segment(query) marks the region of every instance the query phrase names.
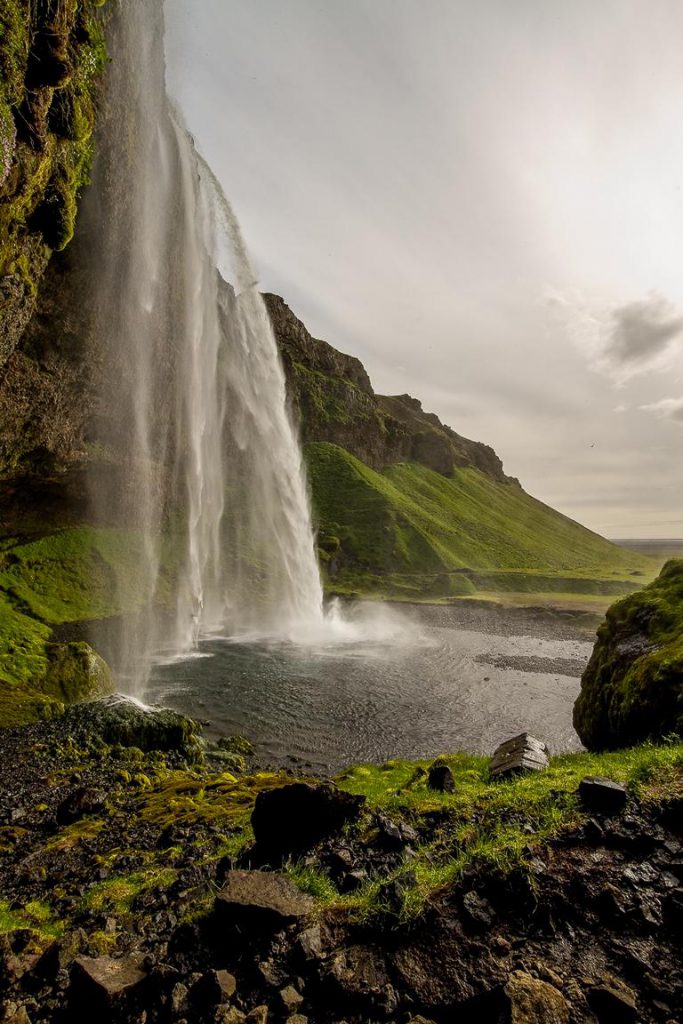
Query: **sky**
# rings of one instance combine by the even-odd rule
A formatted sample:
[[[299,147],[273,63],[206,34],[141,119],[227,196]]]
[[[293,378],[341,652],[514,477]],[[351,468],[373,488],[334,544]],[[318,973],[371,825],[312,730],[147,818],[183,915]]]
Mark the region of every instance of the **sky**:
[[[458,433],[491,444],[528,492],[608,537],[683,537],[683,62],[683,2],[673,0],[166,0],[168,84],[204,157],[210,162],[240,218],[263,289],[281,294],[314,335],[362,359],[379,394],[412,394]]]

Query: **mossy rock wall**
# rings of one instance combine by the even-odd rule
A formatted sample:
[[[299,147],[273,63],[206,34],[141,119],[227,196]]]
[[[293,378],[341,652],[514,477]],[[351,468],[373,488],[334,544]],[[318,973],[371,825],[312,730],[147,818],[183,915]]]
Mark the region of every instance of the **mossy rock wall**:
[[[657,740],[670,735],[683,736],[683,560],[673,560],[666,563],[659,577],[645,589],[613,605],[599,630],[596,646],[582,679],[581,691],[574,708],[574,725],[583,743],[592,750],[622,748],[648,739]]]
[[[65,353],[55,354],[60,344],[58,323],[51,323],[39,344],[26,338],[37,315],[45,272],[54,253],[64,250],[73,237],[80,194],[87,183],[92,157],[98,85],[107,58],[97,0],[2,0],[0,16],[0,477],[8,477],[21,468],[29,451],[43,452],[66,447],[63,435],[74,418],[74,381],[79,382],[82,367]],[[53,285],[53,294],[59,294],[59,284]]]

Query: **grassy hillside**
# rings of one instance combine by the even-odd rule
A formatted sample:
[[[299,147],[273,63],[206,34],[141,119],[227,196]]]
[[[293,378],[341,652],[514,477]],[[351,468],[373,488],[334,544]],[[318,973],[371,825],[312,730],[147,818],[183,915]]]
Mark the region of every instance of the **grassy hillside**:
[[[338,593],[370,593],[404,599],[491,596],[513,602],[552,594],[558,602],[572,594],[607,605],[609,598],[635,590],[655,576],[658,562],[610,543],[525,493],[517,484],[498,482],[474,468],[456,468],[448,478],[422,465],[407,462],[376,472],[335,444],[314,443],[307,446],[306,453],[322,558],[329,589]]]

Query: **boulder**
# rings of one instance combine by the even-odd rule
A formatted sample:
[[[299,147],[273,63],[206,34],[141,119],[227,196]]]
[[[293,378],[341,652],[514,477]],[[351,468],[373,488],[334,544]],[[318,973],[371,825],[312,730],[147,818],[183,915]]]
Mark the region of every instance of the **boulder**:
[[[592,812],[598,812],[609,815],[618,813],[625,807],[628,796],[626,787],[609,779],[597,776],[586,776],[580,782],[578,789],[579,798],[583,807]]]
[[[141,999],[147,977],[141,966],[141,958],[137,956],[128,956],[117,959],[107,956],[93,958],[81,956],[75,959],[72,968],[70,995],[70,1000],[74,1010],[91,1013],[102,1013],[106,1021],[112,1014],[122,1015]]]
[[[429,767],[427,784],[429,788],[439,792],[453,793],[455,789],[455,782],[453,774],[448,765],[438,763],[434,763]]]
[[[491,778],[504,778],[532,771],[538,771],[547,768],[549,763],[549,752],[545,743],[525,732],[499,745],[496,749],[489,766],[489,773]]]
[[[647,587],[612,605],[599,629],[596,645],[581,682],[581,691],[574,707],[574,726],[583,743],[591,750],[612,749],[629,746],[648,740],[657,740],[672,734],[683,736],[683,648],[680,637],[683,632],[683,560],[673,560],[666,563],[657,579]]]
[[[292,985],[288,985],[279,992],[280,1003],[285,1013],[290,1015],[296,1012],[300,1007],[303,1002],[303,997]]]
[[[510,1024],[569,1024],[570,1016],[570,1008],[563,995],[551,985],[534,977],[523,971],[519,970],[512,972],[503,990],[508,1003]]]
[[[135,700],[119,694],[115,694],[100,700],[68,708],[63,718],[65,727],[74,734],[82,736],[85,742],[91,743],[95,738],[104,744],[138,748],[146,752],[155,750],[167,752],[176,751],[189,760],[194,761],[202,758],[198,740],[199,730],[195,722],[176,712],[169,709],[147,707]]]
[[[328,783],[295,782],[278,788],[260,792],[257,796],[251,820],[257,845],[261,850],[282,855],[303,851],[341,830],[345,824],[358,816],[365,801],[364,797],[352,795]]]
[[[224,885],[215,900],[215,911],[218,922],[236,926],[247,932],[276,931],[288,925],[304,921],[311,913],[315,905],[313,899],[299,890],[284,876],[273,872],[233,870],[227,873]]]

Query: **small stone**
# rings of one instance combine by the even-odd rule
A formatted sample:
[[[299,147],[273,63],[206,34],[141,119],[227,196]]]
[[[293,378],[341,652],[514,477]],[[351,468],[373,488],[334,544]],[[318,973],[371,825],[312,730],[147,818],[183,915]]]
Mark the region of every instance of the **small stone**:
[[[341,890],[345,893],[357,891],[368,881],[368,873],[363,869],[356,869],[345,874],[341,882]]]
[[[173,1014],[179,1016],[187,1011],[188,1001],[188,988],[183,984],[179,982],[174,985],[171,992],[170,999],[170,1006]]]
[[[287,1018],[286,1024],[308,1024],[308,1017],[300,1014],[294,1014]]]
[[[298,946],[306,960],[319,960],[322,956],[322,942],[320,925],[317,924],[301,932],[298,939]]]
[[[455,781],[452,771],[448,765],[436,763],[429,766],[427,784],[429,788],[439,792],[448,793],[454,792],[455,788]]]
[[[73,823],[86,815],[98,812],[104,807],[105,801],[104,794],[99,791],[86,787],[79,787],[68,796],[57,808],[56,817],[59,824],[65,826]]]
[[[245,1014],[235,1007],[223,1006],[216,1011],[215,1019],[216,1024],[244,1024],[247,1018]]]
[[[495,914],[491,905],[474,891],[469,891],[462,897],[463,909],[470,922],[479,928],[484,929],[490,927],[493,921]]]
[[[597,776],[586,776],[579,784],[578,793],[582,806],[588,810],[602,813],[607,815],[616,814],[625,807],[627,800],[627,791],[624,786],[609,779]]]
[[[511,973],[504,990],[509,1002],[511,1024],[569,1024],[570,1014],[569,1006],[563,995],[552,986],[545,982],[534,978],[525,971],[518,970]]]
[[[247,1015],[246,1020],[247,1024],[268,1024],[269,1016],[269,1011],[267,1005],[259,1005],[250,1011]]]
[[[25,1007],[21,1006],[15,1012],[11,1013],[9,1017],[4,1017],[5,1024],[31,1024],[31,1020]]]
[[[280,991],[279,996],[282,1005],[286,1013],[291,1014],[298,1010],[303,1002],[303,997],[292,985],[288,985]]]

